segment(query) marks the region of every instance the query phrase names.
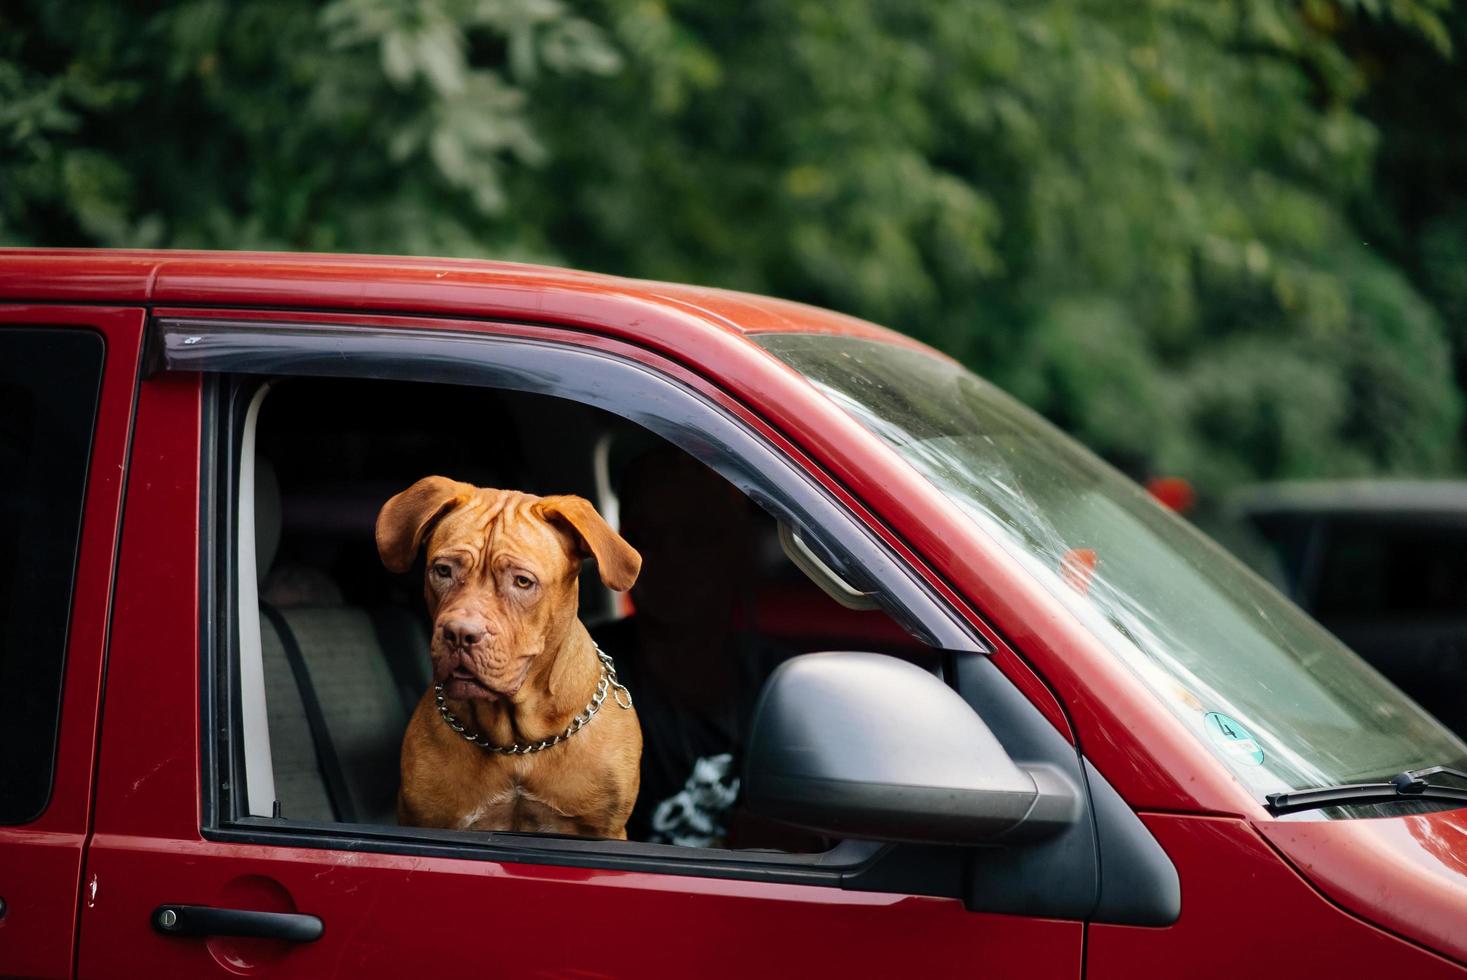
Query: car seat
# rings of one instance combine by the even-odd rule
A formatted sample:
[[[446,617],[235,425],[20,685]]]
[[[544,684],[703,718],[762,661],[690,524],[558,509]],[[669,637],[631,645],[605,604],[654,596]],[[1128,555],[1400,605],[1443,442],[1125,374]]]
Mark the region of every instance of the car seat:
[[[368,610],[346,604],[334,582],[322,570],[302,565],[274,566],[281,535],[281,497],[274,469],[264,458],[256,462],[257,571],[261,596],[260,623],[268,725],[276,793],[283,818],[395,825],[401,739],[417,701],[427,692],[430,680],[426,633],[406,609],[391,607]]]

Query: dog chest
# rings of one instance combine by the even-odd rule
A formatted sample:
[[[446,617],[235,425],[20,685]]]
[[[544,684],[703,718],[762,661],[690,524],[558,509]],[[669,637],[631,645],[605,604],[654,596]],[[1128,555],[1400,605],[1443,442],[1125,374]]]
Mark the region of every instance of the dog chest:
[[[574,833],[579,823],[574,817],[561,811],[520,781],[512,780],[508,784],[486,794],[459,820],[459,830],[502,830],[551,833]]]

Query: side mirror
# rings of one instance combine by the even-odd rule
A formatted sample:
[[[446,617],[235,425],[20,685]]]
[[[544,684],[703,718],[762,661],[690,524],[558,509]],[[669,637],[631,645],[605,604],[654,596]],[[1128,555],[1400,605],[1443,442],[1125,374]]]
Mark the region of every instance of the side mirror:
[[[1058,769],[1016,765],[973,709],[939,678],[908,662],[874,653],[838,652],[801,655],[782,664],[768,680],[754,713],[744,781],[747,804],[755,813],[838,836],[894,841],[971,844],[1040,838],[1070,826],[1080,815],[1080,792]]]

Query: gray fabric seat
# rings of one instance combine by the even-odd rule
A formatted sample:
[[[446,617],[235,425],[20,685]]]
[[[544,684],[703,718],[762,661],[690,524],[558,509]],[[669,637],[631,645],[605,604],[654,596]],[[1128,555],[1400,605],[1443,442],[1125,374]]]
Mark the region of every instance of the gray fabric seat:
[[[271,620],[261,615],[260,625],[268,727],[276,797],[284,817],[295,820],[331,822],[334,816],[319,766],[303,703],[280,638]]]
[[[399,778],[398,758],[412,703],[389,666],[389,655],[403,658],[403,674],[417,681],[417,697],[428,688],[426,637],[420,639],[416,649],[383,650],[378,633],[406,638],[421,632],[404,611],[402,629],[379,629],[367,611],[346,606],[299,606],[279,609],[297,642],[332,742],[352,809],[358,822],[395,825],[395,804]],[[332,821],[334,817],[301,696],[274,624],[262,616],[262,639],[273,769],[283,816],[291,819]]]
[[[413,706],[430,685],[426,632],[405,609],[366,610],[344,604],[336,587],[315,568],[276,569],[288,586],[274,604],[295,639],[335,754],[345,792],[357,822],[394,825],[401,741]],[[267,717],[276,794],[283,818],[331,823],[336,817],[301,692],[279,631],[269,617],[261,614],[260,623]],[[257,562],[263,597],[271,594],[262,584],[272,564],[280,534],[278,485],[268,461],[258,460],[256,486]]]

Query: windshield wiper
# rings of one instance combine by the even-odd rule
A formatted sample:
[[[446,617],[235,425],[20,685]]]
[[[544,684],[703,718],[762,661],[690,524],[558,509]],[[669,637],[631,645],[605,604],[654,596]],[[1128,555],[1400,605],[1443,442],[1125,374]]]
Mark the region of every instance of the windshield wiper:
[[[1467,789],[1439,785],[1429,781],[1429,777],[1443,774],[1467,781],[1467,773],[1442,765],[1399,773],[1389,781],[1342,785],[1286,792],[1271,793],[1266,796],[1269,810],[1276,815],[1331,806],[1388,802],[1419,799],[1467,804]]]

